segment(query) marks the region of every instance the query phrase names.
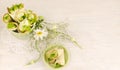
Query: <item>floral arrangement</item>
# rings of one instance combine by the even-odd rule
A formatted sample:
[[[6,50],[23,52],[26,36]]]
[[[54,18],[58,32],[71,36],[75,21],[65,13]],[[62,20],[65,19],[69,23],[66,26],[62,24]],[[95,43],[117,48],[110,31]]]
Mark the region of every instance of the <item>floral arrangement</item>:
[[[61,41],[68,40],[75,44],[79,47],[81,48],[80,46],[74,38],[68,34],[66,29],[67,25],[68,24],[62,23],[52,23],[46,22],[42,16],[40,16],[36,15],[33,11],[29,10],[27,10],[24,8],[24,4],[20,3],[20,4],[11,5],[13,6],[7,8],[7,10],[8,12],[4,14],[3,19],[4,22],[6,23],[7,27],[10,31],[11,32],[16,36],[22,38],[22,37],[25,38],[27,37],[31,39],[30,41],[31,41],[32,46],[36,47],[35,48],[39,53],[40,54],[38,58],[29,62],[27,65],[28,65],[38,62],[38,61],[42,55],[43,54],[45,62],[50,66],[53,68],[60,68],[64,66],[67,62],[69,58],[68,57],[68,53],[63,44],[59,43],[59,42],[58,38],[59,39],[63,40]],[[58,41],[57,43],[56,41],[57,39]],[[44,44],[44,46],[42,45],[40,44]],[[52,41],[53,43],[51,44]],[[55,42],[53,42],[54,40]]]

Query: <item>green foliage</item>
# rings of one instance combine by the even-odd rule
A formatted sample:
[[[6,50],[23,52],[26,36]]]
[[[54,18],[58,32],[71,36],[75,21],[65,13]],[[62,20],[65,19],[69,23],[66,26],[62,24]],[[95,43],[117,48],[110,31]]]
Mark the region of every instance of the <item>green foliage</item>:
[[[44,20],[45,19],[41,16],[38,16],[38,19],[35,24],[34,29],[37,29],[45,27],[42,25],[42,24]]]

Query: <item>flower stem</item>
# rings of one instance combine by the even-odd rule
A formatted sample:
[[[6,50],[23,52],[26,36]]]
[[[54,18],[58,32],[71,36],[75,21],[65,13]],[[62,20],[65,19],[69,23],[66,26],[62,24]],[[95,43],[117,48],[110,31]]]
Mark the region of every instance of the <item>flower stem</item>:
[[[40,48],[38,46],[39,43],[38,40],[35,40],[35,48],[39,53],[39,57],[37,59],[33,60],[32,60],[28,63],[25,65],[29,65],[37,63],[41,58],[42,51],[40,51]]]
[[[38,40],[35,40],[35,49],[40,53],[41,53],[40,48],[37,46],[39,45]]]
[[[25,65],[29,65],[34,64],[40,60],[41,56],[39,54],[39,57],[37,58],[38,59],[32,60]]]
[[[82,49],[82,48],[75,39],[71,36],[62,32],[57,32],[64,35],[65,37],[66,38],[70,40],[71,41],[81,49]]]

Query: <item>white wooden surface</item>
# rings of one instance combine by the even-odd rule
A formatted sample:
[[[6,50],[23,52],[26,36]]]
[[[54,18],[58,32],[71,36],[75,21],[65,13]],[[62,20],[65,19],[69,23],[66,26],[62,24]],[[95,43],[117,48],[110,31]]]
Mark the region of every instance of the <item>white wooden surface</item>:
[[[68,48],[71,54],[71,56],[70,61],[66,67],[61,70],[120,70],[120,0],[0,0],[0,70],[50,70],[42,61],[30,66],[25,66],[24,64],[28,62],[30,59],[35,58],[37,53],[33,52],[29,53],[29,51],[25,48],[29,47],[28,43],[29,42],[24,40],[20,40],[16,38],[8,32],[5,25],[2,20],[3,15],[6,11],[6,7],[10,6],[15,3],[24,3],[26,8],[29,9],[33,10],[35,12],[39,15],[43,15],[47,21],[54,22],[59,22],[64,21],[69,23],[69,30],[71,35],[74,36],[83,48],[82,51],[78,48],[71,44],[69,48]]]

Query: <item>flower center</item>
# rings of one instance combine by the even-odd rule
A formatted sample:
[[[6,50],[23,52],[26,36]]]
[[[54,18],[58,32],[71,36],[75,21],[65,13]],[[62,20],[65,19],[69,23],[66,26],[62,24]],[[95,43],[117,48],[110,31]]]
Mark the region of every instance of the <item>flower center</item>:
[[[41,35],[43,33],[41,32],[37,32],[37,35]]]

